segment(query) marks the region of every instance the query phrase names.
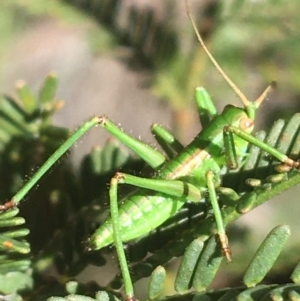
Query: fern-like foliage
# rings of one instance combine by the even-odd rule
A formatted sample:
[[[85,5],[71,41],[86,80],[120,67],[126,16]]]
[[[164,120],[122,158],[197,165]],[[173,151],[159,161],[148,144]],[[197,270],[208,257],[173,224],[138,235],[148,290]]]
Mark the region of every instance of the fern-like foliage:
[[[222,260],[222,256],[219,251],[218,242],[213,235],[204,246],[202,239],[196,239],[189,245],[184,254],[175,281],[175,288],[178,294],[173,296],[163,297],[163,288],[167,275],[166,271],[162,266],[158,266],[151,275],[148,291],[148,300],[202,300],[219,301],[240,300],[244,301],[249,300],[268,300],[272,301],[279,300],[297,300],[299,297],[299,272],[300,263],[295,267],[291,275],[293,283],[289,283],[280,285],[276,284],[258,284],[266,275],[274,263],[280,253],[290,234],[289,226],[283,225],[274,228],[264,240],[249,264],[243,276],[243,286],[204,292],[211,282],[215,275]],[[80,294],[85,288],[75,281],[71,281],[65,284],[65,291],[70,294],[63,297],[52,297],[47,300],[54,301],[70,300],[68,301],[93,300],[103,301],[110,300],[120,300],[115,296],[103,291],[96,292],[95,297],[89,297]],[[197,290],[189,294],[188,291],[192,287]]]
[[[158,66],[165,65],[175,55],[178,50],[178,40],[177,36],[172,28],[168,28],[165,23],[158,19],[154,10],[149,7],[143,10],[139,10],[135,5],[130,5],[126,14],[126,23],[121,25],[118,21],[121,11],[125,4],[125,2],[121,0],[106,1],[108,0],[80,1],[64,0],[64,2],[71,4],[86,12],[93,17],[100,23],[104,25],[117,37],[119,44],[132,47],[135,52],[135,59],[140,61],[152,68],[158,68]]]
[[[122,285],[122,278],[118,275],[105,287],[93,282],[86,284],[72,280],[89,265],[99,266],[99,271],[107,262],[107,252],[110,256],[111,248],[95,253],[86,252],[85,243],[89,236],[105,219],[109,212],[107,183],[117,169],[150,177],[151,171],[112,138],[103,149],[96,147],[83,159],[78,176],[64,159],[46,178],[38,189],[32,192],[27,201],[21,203],[20,207],[0,214],[0,291],[4,299],[11,300],[45,300],[50,297],[53,301],[64,300],[107,300],[121,298],[118,290]],[[281,226],[274,229],[262,244],[245,274],[242,287],[205,292],[217,272],[222,258],[214,235],[215,225],[209,203],[199,204],[188,204],[171,219],[145,237],[127,245],[128,255],[133,281],[152,275],[148,298],[154,300],[160,298],[167,300],[179,299],[220,300],[290,300],[299,300],[299,264],[294,270],[291,277],[294,283],[281,285],[260,283],[274,263],[289,235],[288,226]],[[51,75],[46,79],[40,94],[36,97],[26,84],[18,85],[19,100],[3,97],[0,104],[0,188],[1,199],[8,200],[22,185],[24,179],[32,174],[32,168],[39,167],[68,135],[69,130],[51,126],[51,116],[62,104],[55,101],[56,77]],[[193,52],[181,58],[177,34],[155,17],[155,13],[149,9],[140,11],[133,6],[129,9],[126,25],[120,28],[116,17],[123,2],[119,0],[112,1],[98,0],[68,0],[69,4],[75,5],[92,15],[113,32],[121,44],[133,47],[139,59],[154,70],[164,68],[169,71],[157,77],[156,91],[165,97],[173,100],[177,107],[183,106],[180,101],[187,98],[186,89],[199,81],[194,63],[200,57]],[[219,197],[225,222],[229,224],[240,216],[299,183],[299,171],[275,169],[276,162],[257,148],[250,146],[247,162],[235,173],[224,170],[222,177],[222,185],[219,189]],[[259,132],[257,137],[292,157],[299,158],[299,114],[295,114],[288,122],[279,119],[268,133]],[[174,286],[179,295],[164,297],[162,291],[166,272],[162,265],[179,256],[183,256]],[[50,268],[55,268],[57,277],[49,279],[46,272]],[[123,186],[120,193],[125,197],[134,191]],[[218,7],[211,12],[218,13]],[[243,8],[245,1],[238,8]],[[238,1],[232,1],[236,6]],[[173,77],[168,76],[172,71]],[[194,292],[188,293],[191,288]]]
[[[51,117],[55,111],[61,107],[62,102],[55,100],[55,95],[57,83],[57,78],[53,73],[46,78],[39,95],[35,96],[26,83],[20,81],[17,85],[18,102],[7,96],[0,98],[1,150],[0,170],[1,186],[1,198],[4,202],[20,189],[26,176],[30,177],[34,168],[45,160],[46,156],[57,148],[61,140],[67,139],[68,130],[55,127],[51,124]],[[50,217],[51,213],[43,210],[51,200],[51,190],[58,189],[63,193],[63,189],[58,188],[58,181],[53,181],[34,202],[34,210],[25,207],[21,208],[23,217],[16,217],[20,210],[16,208],[1,215],[1,268],[1,291],[6,294],[13,293],[20,289],[32,287],[32,263],[29,254],[30,250],[35,253],[43,243],[43,231],[47,229],[43,223],[29,218],[38,211],[42,216],[46,214]],[[36,236],[37,238],[29,244],[24,238],[26,236]],[[66,169],[66,165],[62,164],[60,172]],[[44,199],[46,203],[37,202],[40,198]],[[31,227],[31,233],[27,228]],[[26,220],[27,225],[23,226]]]
[[[0,214],[1,236],[0,289],[3,294],[17,298],[24,296],[30,299],[46,299],[52,296],[61,296],[65,298],[86,298],[101,290],[119,295],[116,290],[122,286],[122,280],[118,275],[106,288],[94,283],[86,285],[71,280],[89,265],[104,266],[107,260],[101,252],[88,253],[84,243],[95,228],[99,226],[109,213],[107,184],[116,170],[142,174],[151,177],[151,172],[140,161],[133,158],[115,139],[110,139],[103,149],[95,148],[83,159],[78,178],[67,165],[61,163],[55,175],[60,182],[60,186],[55,186],[52,177],[46,177],[44,189],[33,194],[39,200],[38,204],[31,199],[20,204],[21,218],[18,207]],[[162,266],[173,258],[184,255],[174,286],[183,299],[208,297],[215,301],[225,294],[250,294],[254,288],[250,289],[261,281],[278,256],[289,234],[288,226],[282,226],[275,229],[254,257],[248,272],[244,278],[245,287],[218,292],[197,294],[183,294],[192,287],[199,292],[205,290],[212,280],[219,267],[222,257],[214,234],[215,225],[210,206],[206,204],[188,204],[175,216],[160,227],[127,247],[134,282],[141,278],[152,275],[149,293],[151,299],[155,299],[161,294],[163,279],[165,272]],[[226,188],[219,187],[219,197],[225,222],[230,223],[241,215],[300,182],[299,171],[278,169],[280,173],[273,169],[279,164],[255,147],[250,146],[247,162],[235,173],[224,170],[223,183]],[[278,120],[268,135],[263,132],[258,133],[258,137],[293,157],[298,157],[299,149],[298,141],[300,122],[299,114],[295,114],[288,122]],[[26,129],[35,129],[28,141],[37,141],[48,142],[56,147],[61,136],[50,136],[42,139],[46,133],[67,133],[67,129],[61,129],[51,126],[49,116],[41,101],[42,96],[36,97],[31,94],[31,99],[40,99],[33,110],[37,119],[29,119]],[[11,137],[3,147],[3,152],[9,150],[18,154],[15,168],[8,169],[14,175],[18,171],[21,178],[20,163],[25,161],[30,167],[32,163],[26,152],[20,152],[13,140],[20,141],[23,146],[23,130],[20,134],[12,132]],[[295,294],[296,286],[257,286],[255,291],[265,292],[273,290],[278,294],[285,294],[287,289],[290,294]],[[50,266],[57,268],[58,277],[49,281],[45,273]],[[54,91],[49,94],[46,108],[55,108]],[[50,76],[45,80],[45,86],[41,91],[49,90],[54,77]],[[10,123],[13,117],[8,110],[3,120]],[[133,191],[126,187],[120,193],[125,196]],[[8,191],[12,191],[16,184],[13,180],[7,187]],[[103,292],[95,298],[111,298]],[[20,116],[27,121],[21,113],[14,123],[21,121]],[[243,184],[245,179],[249,180],[250,187]],[[19,99],[23,102],[27,99],[21,94]],[[297,283],[297,276],[292,278]],[[42,152],[41,158],[47,155]],[[21,108],[20,104],[13,104]]]

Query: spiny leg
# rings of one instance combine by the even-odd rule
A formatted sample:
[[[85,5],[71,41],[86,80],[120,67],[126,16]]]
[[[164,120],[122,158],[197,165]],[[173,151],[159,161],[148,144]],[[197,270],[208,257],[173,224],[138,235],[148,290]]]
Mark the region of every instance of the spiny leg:
[[[0,212],[7,210],[14,207],[18,205],[19,203],[24,197],[36,184],[42,177],[59,159],[63,155],[69,150],[71,146],[87,132],[92,128],[98,124],[99,124],[99,117],[94,117],[86,122],[80,127],[54,152],[31,178],[12,198],[11,200],[0,206]]]
[[[96,125],[99,125],[105,129],[131,149],[150,165],[152,167],[156,169],[164,163],[166,159],[161,153],[153,149],[149,146],[123,132],[119,127],[105,117],[94,117],[85,123],[63,143],[32,177],[10,201],[0,206],[0,211],[7,210],[18,205],[18,204],[48,170],[58,161],[60,157],[68,151],[73,144],[77,141],[87,132]],[[116,245],[126,289],[127,296],[127,300],[134,300],[132,284],[126,261],[125,253],[124,252],[121,238],[119,234],[119,227],[117,202],[112,201],[117,199],[116,195],[117,193],[116,186],[113,182],[117,182],[117,178],[113,178],[111,184],[111,188],[110,192],[112,216],[113,217],[114,239]]]
[[[215,176],[213,172],[209,170],[206,174],[207,185],[211,204],[212,204],[213,211],[216,222],[217,228],[217,230],[223,254],[226,258],[228,262],[231,262],[231,251],[228,244],[228,239],[226,234],[222,216],[221,212],[216,193],[214,178]]]
[[[118,179],[116,176],[111,179],[110,186],[109,197],[110,195],[110,210],[112,222],[113,232],[114,243],[116,248],[117,253],[121,272],[123,278],[126,296],[126,300],[130,301],[135,299],[134,296],[134,291],[132,282],[129,269],[127,262],[122,240],[121,238],[121,234],[119,222],[118,202],[117,200],[118,198],[117,193]]]
[[[223,133],[224,146],[225,154],[226,166],[230,169],[237,169],[238,167],[238,161],[236,152],[235,141],[234,141],[232,132],[228,131],[225,129],[224,128]]]
[[[161,125],[159,124],[153,124],[151,127],[151,131],[154,136],[156,140],[167,155],[169,159],[172,159],[176,155],[185,149],[184,148],[184,147],[179,141],[171,132]]]
[[[104,116],[94,117],[87,121],[74,132],[46,161],[25,185],[13,196],[11,200],[0,206],[0,212],[17,206],[24,197],[36,184],[42,177],[71,147],[77,141],[92,128],[98,125],[105,129],[120,141],[132,150],[152,167],[156,169],[164,163],[166,159],[164,155],[149,146],[125,133],[115,124]]]
[[[286,165],[290,167],[299,169],[300,167],[300,163],[299,161],[295,161],[290,158],[286,155],[276,149],[275,148],[260,140],[248,133],[239,128],[232,126],[228,126],[224,128],[224,132],[227,132],[228,134],[226,138],[230,140],[229,144],[230,144],[233,149],[234,149],[234,145],[233,140],[234,142],[233,134],[256,146],[262,150],[266,152]],[[228,158],[230,157],[233,161],[233,158],[235,151],[231,149],[231,155],[225,147],[225,151],[227,151]]]
[[[119,182],[120,183],[128,184],[143,188],[150,189],[159,192],[161,192],[174,197],[184,197],[194,202],[199,202],[201,199],[201,194],[198,188],[188,183],[182,181],[176,180],[147,179],[125,174],[121,174],[119,173],[116,175],[121,176]],[[207,185],[208,191],[214,214],[215,219],[216,221],[218,234],[223,254],[226,258],[229,263],[231,260],[231,251],[228,244],[228,239],[226,234],[220,207],[219,204],[216,193],[214,177],[216,177],[212,171],[208,171],[206,175]],[[233,189],[222,187],[217,188],[222,195],[226,195],[231,202],[237,201],[239,197]]]
[[[157,169],[163,164],[166,160],[165,156],[161,153],[153,148],[137,139],[134,138],[126,133],[121,129],[114,123],[105,116],[100,116],[98,124],[106,130],[115,137],[126,146],[129,148],[152,167],[152,168]]]
[[[196,202],[201,200],[201,193],[196,187],[188,183],[181,181],[174,180],[152,179],[141,178],[127,174],[121,173],[117,173],[111,180],[109,193],[110,197],[111,218],[112,222],[114,241],[119,260],[121,271],[123,277],[126,296],[126,300],[135,300],[133,286],[123,246],[121,229],[119,221],[118,202],[118,184],[126,184],[133,185],[137,187],[149,189],[158,192],[164,193],[167,195],[180,198],[185,197],[185,198]]]
[[[119,172],[115,174],[114,179],[118,180],[113,184],[126,184],[135,186],[135,187],[148,189],[153,191],[166,194],[168,196],[172,196],[176,198],[183,198],[187,199],[192,202],[198,202],[202,199],[201,192],[197,187],[191,184],[184,181],[178,180],[170,180],[154,178],[144,178],[135,176],[128,174]]]

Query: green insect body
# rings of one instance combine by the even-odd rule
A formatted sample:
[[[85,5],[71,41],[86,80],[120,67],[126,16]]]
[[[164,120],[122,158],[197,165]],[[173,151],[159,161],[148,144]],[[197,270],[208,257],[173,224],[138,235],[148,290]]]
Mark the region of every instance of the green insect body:
[[[147,191],[140,189],[132,196],[125,200],[119,210],[119,215],[121,239],[125,242],[142,236],[159,226],[165,221],[172,216],[183,206],[186,201],[200,202],[203,198],[202,193],[207,186],[207,181],[206,174],[208,170],[212,171],[215,175],[219,175],[222,167],[227,164],[224,154],[224,145],[223,130],[226,126],[231,125],[240,128],[250,134],[253,129],[253,120],[248,117],[245,109],[229,106],[227,106],[222,113],[214,118],[206,128],[202,130],[186,148],[173,159],[165,162],[157,171],[155,179],[168,180],[181,180],[183,185],[187,185],[188,190],[181,197],[175,198],[165,193],[160,193],[152,194]],[[91,248],[97,250],[113,243],[113,232],[111,218],[103,224],[92,236],[90,240]],[[237,153],[243,155],[249,143],[238,137],[234,137],[234,142]]]

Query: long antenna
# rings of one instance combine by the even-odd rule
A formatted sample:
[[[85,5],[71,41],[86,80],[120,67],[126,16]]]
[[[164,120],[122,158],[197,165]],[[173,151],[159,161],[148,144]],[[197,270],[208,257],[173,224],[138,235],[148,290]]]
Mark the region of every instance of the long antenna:
[[[195,32],[198,40],[211,61],[222,76],[227,82],[241,100],[244,105],[246,108],[250,106],[252,104],[251,103],[247,98],[241,91],[232,81],[229,77],[217,62],[206,46],[198,30],[195,22],[191,14],[190,9],[188,2],[188,0],[185,0],[186,11]]]

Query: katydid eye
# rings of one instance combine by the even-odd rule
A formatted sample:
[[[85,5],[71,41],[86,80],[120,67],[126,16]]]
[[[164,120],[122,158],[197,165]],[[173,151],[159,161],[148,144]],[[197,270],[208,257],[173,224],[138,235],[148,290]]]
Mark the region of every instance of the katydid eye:
[[[253,127],[254,123],[252,122],[254,121],[248,118],[241,118],[240,123],[239,125],[240,129],[244,130],[248,130],[248,129]]]

